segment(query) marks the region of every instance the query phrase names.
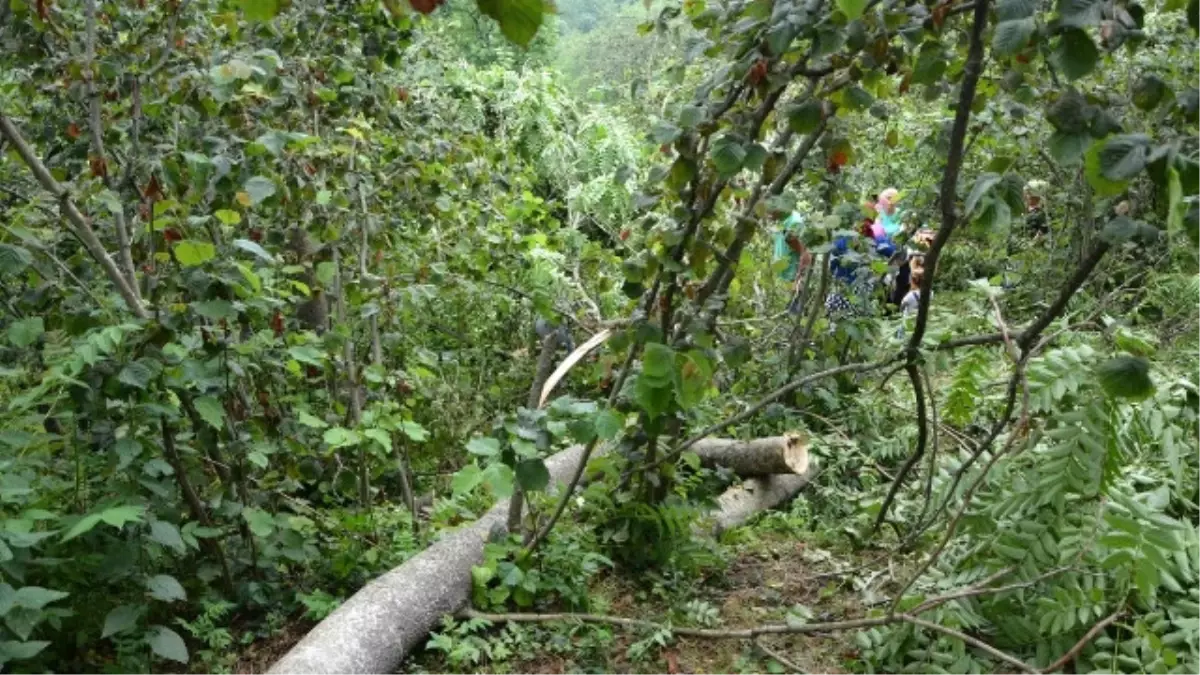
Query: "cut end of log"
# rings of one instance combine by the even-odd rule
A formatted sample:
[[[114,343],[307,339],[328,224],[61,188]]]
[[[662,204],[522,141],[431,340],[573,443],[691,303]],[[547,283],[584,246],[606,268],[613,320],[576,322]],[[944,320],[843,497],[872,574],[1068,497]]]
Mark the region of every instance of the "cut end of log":
[[[809,467],[808,443],[807,438],[799,434],[789,434],[784,438],[786,439],[783,451],[783,461],[796,474],[805,474]]]

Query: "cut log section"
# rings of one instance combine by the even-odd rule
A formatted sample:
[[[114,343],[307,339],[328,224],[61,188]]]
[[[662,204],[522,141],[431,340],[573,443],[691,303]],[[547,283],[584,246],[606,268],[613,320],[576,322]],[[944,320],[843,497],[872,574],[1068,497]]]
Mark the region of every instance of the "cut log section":
[[[763,476],[778,474],[805,474],[809,468],[808,447],[807,439],[797,433],[784,436],[763,438],[745,441],[722,439],[704,439],[691,446],[705,467],[723,467],[742,477]]]
[[[790,500],[804,488],[818,473],[815,467],[809,466],[807,472],[800,474],[783,474],[751,478],[727,490],[717,500],[717,507],[713,513],[714,524],[712,530],[714,537],[727,530],[743,524],[757,513],[774,508]]]

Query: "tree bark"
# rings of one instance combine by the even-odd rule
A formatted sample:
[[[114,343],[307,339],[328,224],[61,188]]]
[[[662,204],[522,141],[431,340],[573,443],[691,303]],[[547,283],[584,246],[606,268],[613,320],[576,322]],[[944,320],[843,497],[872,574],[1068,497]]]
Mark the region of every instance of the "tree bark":
[[[747,441],[709,438],[697,442],[691,449],[699,455],[702,464],[707,467],[723,467],[742,477],[766,476],[776,474],[805,474],[809,468],[808,441],[798,434],[757,439]]]
[[[774,475],[749,479],[740,484],[729,489],[718,498],[712,531],[714,536],[744,523],[759,512],[773,508],[789,500],[801,491],[817,474],[815,467],[810,466],[808,470],[801,474]]]

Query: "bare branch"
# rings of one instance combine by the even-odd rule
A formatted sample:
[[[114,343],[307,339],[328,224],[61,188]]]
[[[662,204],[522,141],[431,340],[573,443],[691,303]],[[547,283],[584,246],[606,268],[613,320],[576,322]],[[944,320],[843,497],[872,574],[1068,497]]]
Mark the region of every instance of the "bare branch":
[[[130,311],[139,318],[145,319],[149,316],[138,295],[109,255],[91,227],[86,217],[80,212],[67,191],[50,173],[9,118],[0,112],[0,133],[11,143],[40,184],[59,202],[61,211],[67,220],[69,228],[83,243],[91,256],[101,267],[106,275],[122,297]]]
[[[1083,637],[1056,661],[1039,672],[1044,673],[1051,673],[1061,668],[1078,656],[1084,647],[1094,639],[1105,629],[1124,614],[1124,609],[1119,609],[1093,626]]]
[[[103,136],[100,95],[95,86],[95,79],[98,69],[95,62],[96,20],[96,0],[86,0],[86,58],[87,64],[85,80],[86,91],[89,102],[89,127],[93,152],[100,165],[100,176],[105,186],[112,191],[114,183],[109,174]],[[113,214],[118,245],[118,252],[120,263],[131,291],[140,300],[135,267],[132,259],[130,238],[123,205],[119,205]]]
[[[960,631],[953,629],[909,615],[900,615],[901,619],[911,624],[950,636],[960,640],[985,652],[997,659],[1005,662],[1018,668],[1027,673],[1039,673],[1038,669],[980,640]],[[979,0],[983,2],[987,0]]]

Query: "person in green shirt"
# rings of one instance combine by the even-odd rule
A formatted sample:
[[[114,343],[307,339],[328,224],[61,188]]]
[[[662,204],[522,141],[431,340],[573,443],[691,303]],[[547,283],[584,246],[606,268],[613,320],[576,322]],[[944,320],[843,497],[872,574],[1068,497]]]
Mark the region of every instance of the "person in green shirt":
[[[789,312],[797,314],[800,310],[799,302],[801,294],[804,274],[812,260],[812,255],[799,240],[804,226],[803,216],[794,210],[782,223],[775,236],[774,256],[776,260],[787,260],[787,265],[780,273],[780,278],[793,284],[792,298],[789,304]]]

